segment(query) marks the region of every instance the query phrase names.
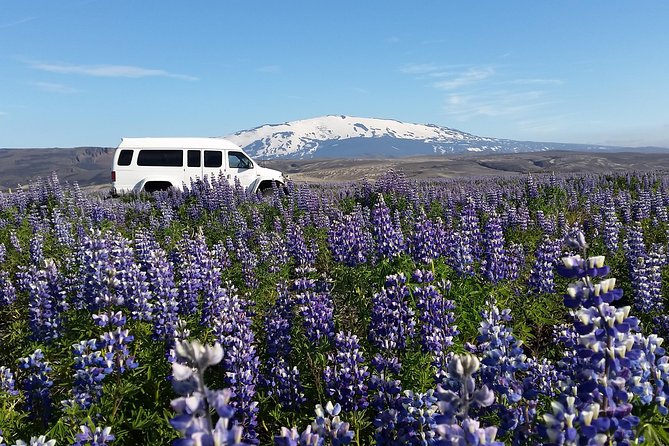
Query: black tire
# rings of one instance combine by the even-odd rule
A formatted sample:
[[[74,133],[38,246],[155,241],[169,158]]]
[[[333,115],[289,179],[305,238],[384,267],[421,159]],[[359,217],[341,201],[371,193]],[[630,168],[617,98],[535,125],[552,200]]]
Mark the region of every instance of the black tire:
[[[147,193],[152,193],[154,192],[167,190],[172,187],[172,183],[165,181],[151,181],[144,184],[143,191]]]

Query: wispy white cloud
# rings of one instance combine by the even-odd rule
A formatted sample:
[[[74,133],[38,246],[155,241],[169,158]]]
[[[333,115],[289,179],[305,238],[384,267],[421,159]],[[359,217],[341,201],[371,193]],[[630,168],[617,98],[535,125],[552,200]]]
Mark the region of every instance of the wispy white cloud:
[[[425,80],[442,79],[447,86],[449,82],[462,82],[466,79],[472,81],[478,80],[475,77],[480,77],[479,81],[493,75],[495,71],[494,67],[490,66],[474,66],[462,64],[439,65],[431,63],[417,63],[415,64],[408,64],[400,67],[400,72],[413,76],[418,80]],[[438,83],[431,85],[438,86]]]
[[[533,78],[529,79],[516,79],[508,82],[511,84],[516,85],[560,85],[564,84],[564,81],[557,79],[550,79]]]
[[[56,93],[68,94],[75,93],[79,92],[79,90],[73,87],[66,85],[57,83],[45,82],[31,82],[31,84],[37,87],[42,90],[49,92]]]
[[[425,63],[417,63],[400,66],[400,71],[429,87],[443,94],[442,111],[448,118],[461,122],[469,122],[482,119],[498,124],[505,123],[510,127],[537,132],[549,132],[551,128],[553,105],[559,101],[552,96],[552,89],[565,83],[561,79],[526,76],[518,76],[512,77],[507,66],[494,64],[462,65]]]
[[[37,18],[36,16],[30,16],[32,17],[27,17],[15,20],[10,22],[0,23],[0,29],[8,28],[20,25],[31,21]]]
[[[175,73],[160,69],[155,69],[126,65],[80,65],[57,63],[52,63],[30,62],[29,65],[35,69],[54,73],[67,74],[75,74],[98,77],[115,77],[132,78],[155,77],[165,77],[193,81],[198,80],[198,78],[193,76]]]
[[[427,39],[429,40],[424,40],[419,43],[422,45],[438,45],[443,44],[448,42],[448,40],[446,39]]]
[[[506,90],[495,90],[491,91],[483,91],[476,93],[454,93],[446,96],[443,108],[446,114],[461,121],[465,121],[475,117],[517,117],[548,104],[550,101],[546,99],[543,92],[534,90],[514,92]]]
[[[264,65],[266,66],[259,67],[256,71],[263,73],[277,73],[281,71],[281,67],[278,65]]]
[[[405,74],[414,75],[425,75],[443,69],[439,66],[434,64],[428,63],[415,63],[413,64],[408,64],[400,67],[400,71]]]
[[[441,90],[453,90],[477,83],[491,77],[496,73],[493,67],[482,67],[480,68],[471,68],[463,72],[458,73],[450,78],[438,81],[434,83],[434,87]]]
[[[349,91],[358,94],[369,94],[369,90],[359,87],[350,87],[346,89]]]

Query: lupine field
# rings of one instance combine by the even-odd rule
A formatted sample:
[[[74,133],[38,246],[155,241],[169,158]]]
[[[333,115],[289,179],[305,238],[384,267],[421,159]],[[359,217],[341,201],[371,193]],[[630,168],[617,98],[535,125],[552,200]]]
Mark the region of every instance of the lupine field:
[[[669,176],[661,173],[570,176],[547,175],[439,181],[413,181],[394,171],[375,181],[330,185],[291,184],[268,197],[251,195],[221,179],[192,183],[183,190],[111,199],[82,192],[76,184],[60,184],[56,176],[33,183],[26,189],[0,193],[0,445],[475,445],[588,445],[669,444],[669,358],[661,343],[669,333],[666,292],[669,278]]]

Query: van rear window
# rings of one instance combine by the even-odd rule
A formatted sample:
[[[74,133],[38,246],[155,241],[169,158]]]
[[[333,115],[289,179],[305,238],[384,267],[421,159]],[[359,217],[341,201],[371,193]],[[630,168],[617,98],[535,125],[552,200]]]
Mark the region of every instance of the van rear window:
[[[179,167],[183,166],[183,150],[140,150],[137,161],[137,165],[142,166],[154,166],[175,167]]]
[[[121,166],[129,166],[131,163],[133,155],[133,150],[132,150],[125,149],[120,152],[118,159],[118,165]]]

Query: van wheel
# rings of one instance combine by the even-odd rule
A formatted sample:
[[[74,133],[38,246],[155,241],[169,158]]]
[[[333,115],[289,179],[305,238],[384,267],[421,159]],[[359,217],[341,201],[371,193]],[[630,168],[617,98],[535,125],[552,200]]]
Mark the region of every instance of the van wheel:
[[[170,182],[164,181],[152,181],[148,182],[144,185],[143,190],[148,193],[152,193],[158,191],[163,191],[168,189],[173,186]]]
[[[271,187],[266,187],[262,189],[261,188],[260,192],[263,197],[267,198],[272,197],[273,193],[273,188]]]

